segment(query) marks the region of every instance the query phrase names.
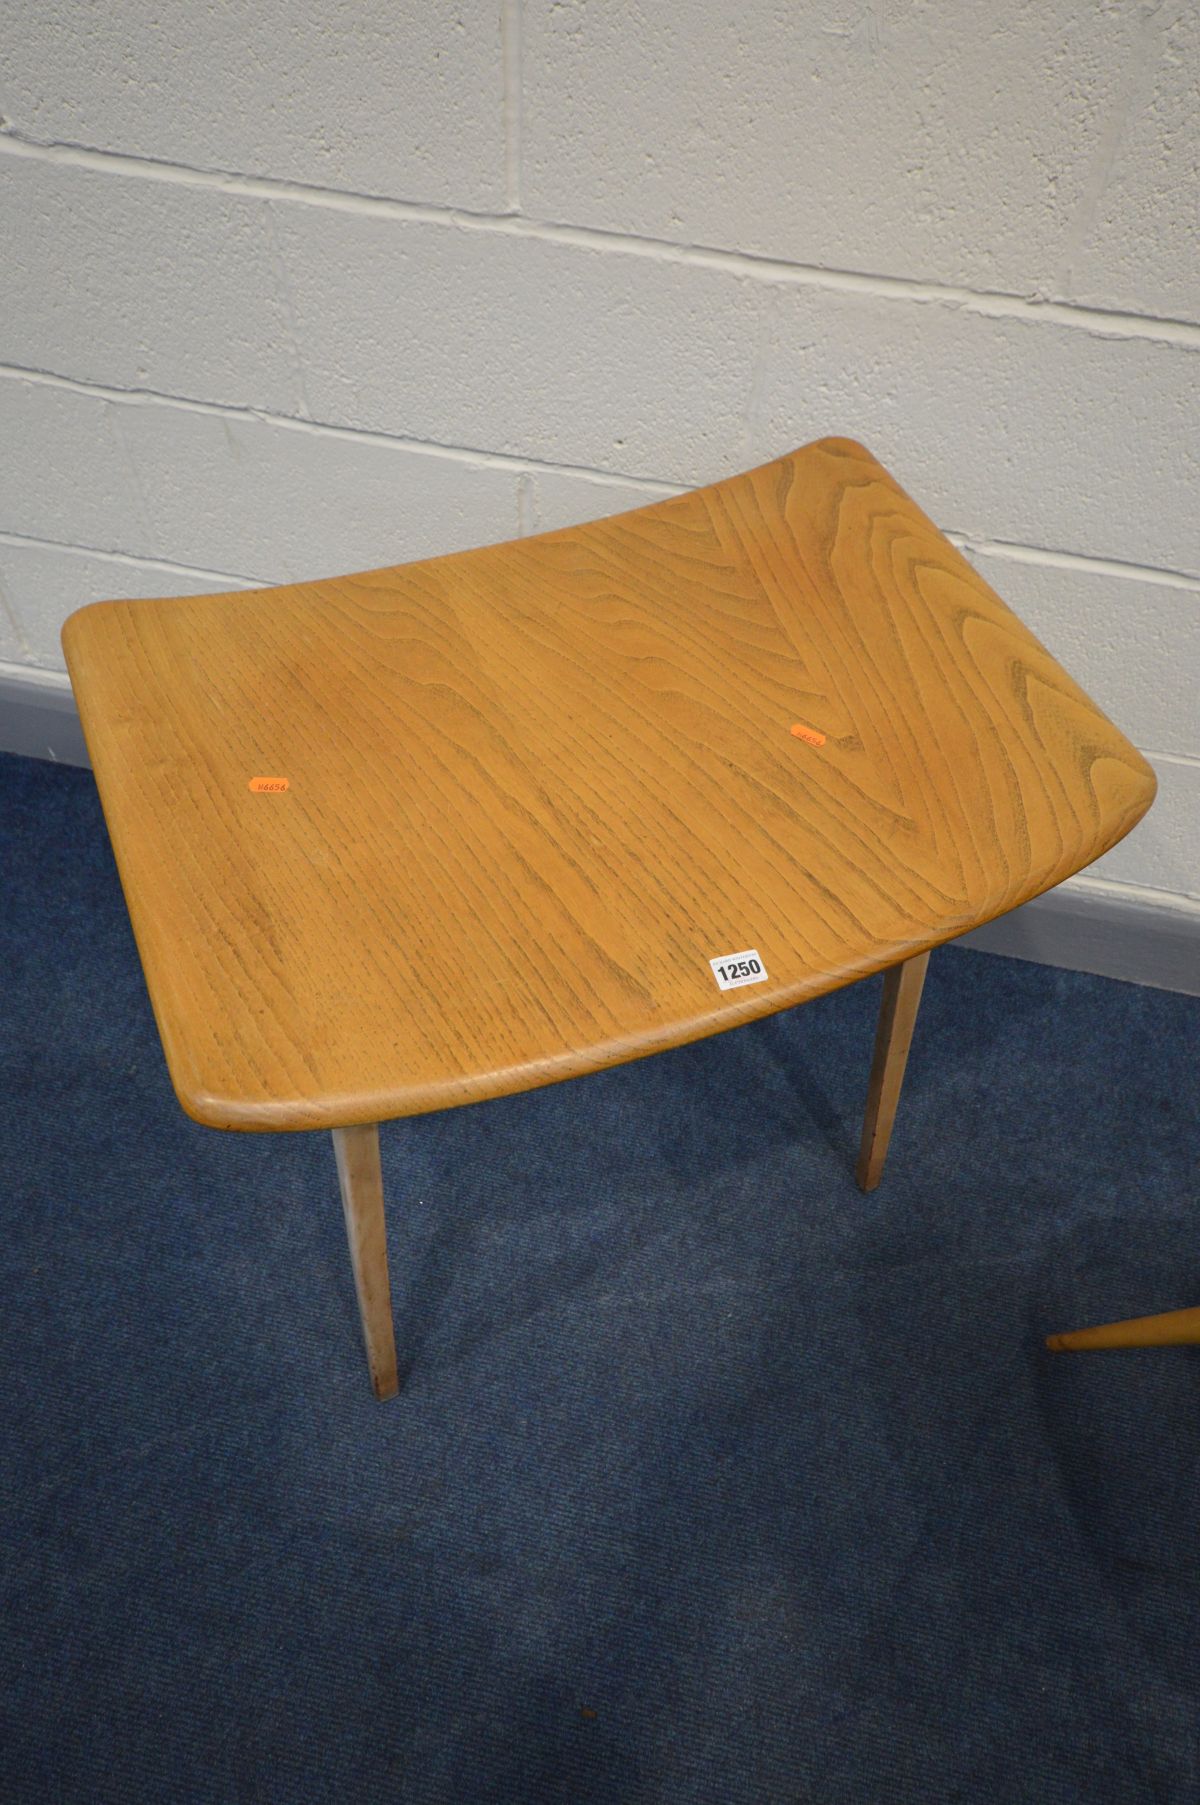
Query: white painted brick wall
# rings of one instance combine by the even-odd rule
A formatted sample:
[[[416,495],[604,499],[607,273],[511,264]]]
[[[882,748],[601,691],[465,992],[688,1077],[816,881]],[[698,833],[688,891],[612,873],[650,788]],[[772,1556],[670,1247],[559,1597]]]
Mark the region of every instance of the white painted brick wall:
[[[1161,796],[1149,819],[1087,879],[1200,896],[1200,271],[1195,242],[1200,192],[1200,9],[1187,0],[1148,5],[1067,0],[981,10],[972,0],[838,0],[716,8],[703,0],[499,0],[494,4],[226,0],[220,5],[0,1],[0,662],[59,671],[58,626],[72,607],[105,594],[167,594],[293,579],[432,554],[632,507],[834,431],[867,441],[1156,763]]]
[[[1147,7],[1068,0],[985,6],[976,1],[831,0],[824,6],[756,0],[718,10],[707,0],[641,5],[568,1],[529,7],[524,54],[525,199],[538,216],[683,243],[709,245],[821,267],[1200,319],[1200,270],[1194,255],[1200,12],[1190,0]]]
[[[66,615],[86,602],[116,597],[157,597],[222,592],[247,586],[194,570],[137,558],[108,556],[89,551],[21,541],[0,533],[0,647],[0,657],[26,662],[45,668],[61,667],[62,659],[58,641],[61,624]]]
[[[0,376],[0,408],[11,421],[22,455],[0,464],[0,523],[15,522],[25,534],[56,541],[65,516],[78,540],[99,550],[170,559],[240,580],[280,583],[385,564],[514,537],[520,530],[518,470],[457,453],[440,456],[367,434],[315,429],[304,421],[263,419],[247,412],[171,403]]]
[[[480,210],[503,209],[506,193],[502,9],[452,0],[359,0],[340,6],[279,0],[170,0],[153,7],[143,1],[5,0],[3,111],[17,129],[34,141],[79,144],[200,169],[252,173],[330,189],[403,197]]]

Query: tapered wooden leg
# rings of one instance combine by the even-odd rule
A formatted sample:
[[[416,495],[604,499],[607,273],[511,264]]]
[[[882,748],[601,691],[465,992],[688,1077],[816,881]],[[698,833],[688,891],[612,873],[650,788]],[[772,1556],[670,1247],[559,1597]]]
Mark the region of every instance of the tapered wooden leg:
[[[856,1178],[861,1190],[874,1190],[881,1178],[892,1131],[929,957],[926,952],[884,972],[882,1003],[877,1028]]]
[[[387,1260],[385,1221],[378,1126],[369,1125],[335,1129],[333,1135],[340,1189],[368,1365],[375,1396],[382,1400],[394,1396],[399,1389]]]
[[[1172,1345],[1200,1345],[1200,1308],[1187,1308],[1161,1314],[1125,1320],[1075,1331],[1048,1336],[1045,1345],[1053,1351],[1130,1348]]]

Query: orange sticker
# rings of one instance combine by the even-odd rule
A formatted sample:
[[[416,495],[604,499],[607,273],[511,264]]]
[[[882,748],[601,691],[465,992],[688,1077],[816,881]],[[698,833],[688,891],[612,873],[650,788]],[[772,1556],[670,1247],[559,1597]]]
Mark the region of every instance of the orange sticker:
[[[801,723],[792,724],[790,731],[792,735],[815,747],[823,746],[826,742],[826,735],[818,730],[807,726]]]
[[[254,793],[282,792],[289,790],[289,780],[285,777],[277,777],[257,776],[250,779],[248,787]]]

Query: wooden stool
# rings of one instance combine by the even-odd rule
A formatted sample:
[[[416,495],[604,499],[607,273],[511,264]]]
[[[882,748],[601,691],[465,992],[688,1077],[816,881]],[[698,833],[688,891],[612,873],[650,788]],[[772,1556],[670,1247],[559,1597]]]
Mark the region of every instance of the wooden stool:
[[[196,1121],[230,1130],[332,1129],[370,1371],[377,1396],[397,1391],[377,1123],[575,1077],[751,1021],[882,970],[886,978],[857,1177],[867,1190],[880,1180],[929,950],[1028,900],[1088,864],[1134,826],[1155,794],[1149,766],[870,455],[853,442],[827,439],[742,476],[599,523],[392,569],[263,591],[90,605],[69,619],[62,639],[173,1084]]]

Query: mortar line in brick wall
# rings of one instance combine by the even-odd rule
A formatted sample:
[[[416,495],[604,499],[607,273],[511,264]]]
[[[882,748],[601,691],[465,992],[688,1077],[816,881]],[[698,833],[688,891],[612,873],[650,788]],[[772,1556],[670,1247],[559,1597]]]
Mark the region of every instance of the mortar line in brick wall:
[[[517,524],[519,537],[527,537],[536,532],[536,512],[532,490],[532,478],[530,473],[524,472],[517,476]]]
[[[47,539],[40,536],[23,534],[9,529],[0,529],[0,543],[20,549],[34,548],[83,557],[98,557],[104,560],[143,569],[160,570],[168,574],[259,589],[267,586],[262,578],[252,578],[237,573],[208,570],[161,558],[152,558],[124,552],[111,548]]]
[[[0,154],[213,191],[249,199],[282,200],[372,217],[397,219],[642,257],[652,261],[710,269],[756,282],[870,296],[882,300],[949,306],[984,317],[1057,324],[1098,336],[1200,347],[1200,323],[1084,304],[1056,297],[1021,296],[1010,292],[981,290],[906,277],[793,263],[765,255],[672,241],[601,228],[361,194],[276,178],[209,170],[73,144],[42,142],[17,134],[9,127],[0,130]]]
[[[39,687],[70,690],[70,680],[64,668],[48,666],[30,662],[0,659],[0,678],[17,677]]]
[[[145,389],[122,389],[46,371],[0,363],[0,380],[24,382],[128,406],[149,406],[244,422],[415,453],[476,468],[493,468],[517,475],[562,475],[609,487],[638,486],[663,499],[683,492],[689,486],[633,473],[533,459],[527,456],[452,446],[375,431],[295,418],[223,403],[204,402]],[[1185,572],[1062,550],[995,540],[945,527],[946,536],[962,550],[996,555],[1013,561],[1149,582],[1193,592],[1200,591],[1200,577]]]
[[[0,379],[24,381],[126,405],[146,405],[261,424],[291,431],[373,444],[390,449],[412,451],[458,463],[516,473],[573,475],[607,485],[637,484],[665,497],[679,493],[685,485],[631,473],[536,459],[529,456],[455,446],[367,429],[311,420],[225,403],[198,400],[142,388],[132,389],[97,383],[34,368],[0,363]]]
[[[1170,764],[1200,770],[1200,754],[1173,752],[1162,752],[1146,747],[1138,747],[1145,758],[1159,765]]]
[[[1200,577],[1166,567],[1149,567],[1135,563],[1054,549],[995,540],[950,530],[946,535],[966,553],[977,552],[1013,562],[1037,565],[1044,568],[1060,568],[1141,581],[1200,594]]]
[[[521,137],[523,104],[522,83],[522,0],[503,0],[501,20],[502,44],[503,115],[506,201],[510,213],[519,213],[521,204]]]
[[[26,633],[14,607],[10,602],[4,582],[0,580],[0,614],[7,623],[13,639],[26,658],[31,658],[33,653]]]
[[[1141,8],[1129,53],[1124,57],[1114,92],[1100,112],[1098,134],[1060,251],[1057,282],[1065,287],[1072,282],[1075,266],[1086,243],[1110,180],[1116,159],[1131,118],[1136,117],[1147,99],[1156,64],[1163,48],[1160,36],[1175,21],[1161,16],[1165,9],[1160,2]]]

